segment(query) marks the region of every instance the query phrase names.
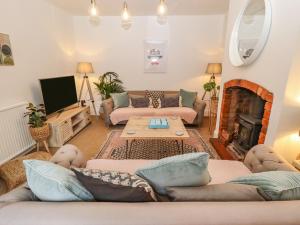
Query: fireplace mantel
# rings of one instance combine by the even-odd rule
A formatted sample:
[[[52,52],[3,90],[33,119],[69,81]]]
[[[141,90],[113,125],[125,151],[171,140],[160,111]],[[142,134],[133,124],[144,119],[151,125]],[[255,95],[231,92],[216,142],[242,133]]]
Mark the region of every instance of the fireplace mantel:
[[[224,84],[222,101],[221,108],[220,120],[218,140],[219,144],[225,149],[228,144],[229,134],[228,129],[228,125],[230,122],[232,112],[231,107],[232,101],[234,101],[233,97],[232,90],[237,89],[244,89],[251,93],[255,94],[255,96],[259,96],[261,99],[265,101],[264,109],[263,114],[261,120],[261,128],[258,139],[258,144],[262,144],[265,142],[266,136],[268,129],[269,121],[274,97],[272,93],[262,86],[253,82],[246,80],[238,79],[228,81]]]

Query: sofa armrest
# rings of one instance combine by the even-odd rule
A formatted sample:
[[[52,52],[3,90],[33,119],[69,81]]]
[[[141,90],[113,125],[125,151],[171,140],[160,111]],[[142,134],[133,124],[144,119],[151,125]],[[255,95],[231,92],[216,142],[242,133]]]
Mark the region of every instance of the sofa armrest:
[[[197,116],[194,122],[195,125],[201,125],[202,122],[204,117],[204,114],[206,106],[206,102],[202,100],[200,96],[197,96],[196,100],[194,104],[194,107],[193,107],[196,112],[197,112]]]
[[[247,154],[244,161],[244,164],[254,173],[269,171],[275,171],[279,170],[288,171],[296,171],[296,169],[290,165],[287,161],[282,158],[277,154],[269,147],[265,145],[257,145],[252,148]]]
[[[104,100],[102,103],[104,117],[105,125],[108,126],[111,124],[110,118],[110,114],[112,113],[114,108],[114,104],[112,98],[111,98]]]

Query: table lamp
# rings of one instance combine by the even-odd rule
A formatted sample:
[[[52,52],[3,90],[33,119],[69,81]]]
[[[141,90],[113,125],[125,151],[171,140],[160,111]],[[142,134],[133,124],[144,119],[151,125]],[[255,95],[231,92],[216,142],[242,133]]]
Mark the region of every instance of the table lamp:
[[[88,74],[94,73],[94,69],[93,68],[92,63],[88,62],[79,62],[77,65],[77,71],[75,71],[79,74],[84,74],[83,80],[81,85],[79,97],[79,102],[81,101],[83,89],[86,82],[88,90],[90,98],[90,99],[92,103],[95,114],[96,115],[97,115],[97,111],[96,110],[94,98],[92,93],[91,86],[89,80]]]

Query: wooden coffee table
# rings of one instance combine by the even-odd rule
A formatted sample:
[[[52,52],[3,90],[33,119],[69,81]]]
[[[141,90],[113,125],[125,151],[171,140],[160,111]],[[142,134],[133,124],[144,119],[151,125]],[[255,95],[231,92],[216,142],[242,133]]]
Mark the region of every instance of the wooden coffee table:
[[[181,153],[183,153],[183,144],[184,140],[190,137],[180,117],[162,117],[167,118],[169,125],[169,129],[151,129],[148,127],[150,119],[155,117],[131,117],[127,123],[120,137],[126,139],[126,159],[130,155],[131,147],[133,142],[137,140],[151,139],[152,140],[163,140],[161,139],[173,140],[175,141],[179,150],[180,150],[180,146],[179,142],[181,142]],[[179,136],[175,134],[178,131],[182,131],[183,135]]]

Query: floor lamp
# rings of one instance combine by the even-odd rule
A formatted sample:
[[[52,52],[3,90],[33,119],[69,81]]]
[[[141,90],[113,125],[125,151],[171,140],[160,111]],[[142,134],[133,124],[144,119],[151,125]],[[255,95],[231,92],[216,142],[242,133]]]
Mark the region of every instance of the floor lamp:
[[[84,74],[83,80],[81,85],[79,97],[79,102],[81,101],[83,89],[86,82],[88,90],[90,98],[90,99],[92,103],[95,114],[96,115],[97,115],[97,111],[96,110],[94,98],[92,93],[91,86],[89,80],[89,78],[87,74],[94,73],[94,69],[93,68],[92,63],[86,62],[79,62],[77,66],[77,73],[80,74]]]
[[[209,63],[206,70],[206,74],[210,74],[211,76],[209,82],[211,82],[215,81],[215,75],[217,74],[221,74],[222,72],[222,64],[220,63]],[[203,101],[207,93],[207,91],[205,91],[204,95],[203,95],[202,99]]]

